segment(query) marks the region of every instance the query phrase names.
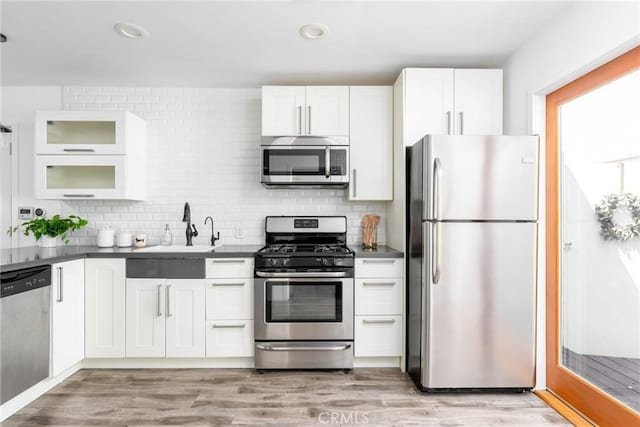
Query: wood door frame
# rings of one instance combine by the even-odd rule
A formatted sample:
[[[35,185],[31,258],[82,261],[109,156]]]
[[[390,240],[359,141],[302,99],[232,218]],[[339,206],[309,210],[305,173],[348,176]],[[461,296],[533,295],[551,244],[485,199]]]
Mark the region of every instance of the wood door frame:
[[[559,278],[560,268],[560,241],[559,210],[560,206],[559,143],[558,131],[559,119],[559,109],[561,105],[590,91],[640,68],[640,45],[624,54],[547,95],[546,100],[546,322],[546,379],[548,389],[599,425],[640,425],[640,415],[595,387],[560,364],[559,355],[560,330],[559,326],[560,288]]]

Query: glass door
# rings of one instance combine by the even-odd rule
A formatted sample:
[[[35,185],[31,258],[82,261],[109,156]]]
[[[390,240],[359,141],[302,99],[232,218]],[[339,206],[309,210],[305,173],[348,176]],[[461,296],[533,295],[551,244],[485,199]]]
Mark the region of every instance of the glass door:
[[[266,323],[293,323],[342,322],[343,286],[343,281],[325,281],[319,279],[315,281],[300,281],[290,280],[284,281],[270,280],[266,282]]]
[[[567,85],[547,97],[547,179],[548,183],[547,214],[547,384],[549,389],[597,423],[604,425],[640,425],[640,95],[640,47]]]

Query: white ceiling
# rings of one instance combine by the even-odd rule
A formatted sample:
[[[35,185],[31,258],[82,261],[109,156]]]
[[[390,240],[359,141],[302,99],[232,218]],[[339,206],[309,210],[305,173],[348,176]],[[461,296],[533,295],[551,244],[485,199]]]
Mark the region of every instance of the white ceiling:
[[[197,2],[177,1],[65,1],[2,1],[2,31],[10,40],[2,46],[2,85],[92,85],[248,87],[266,84],[304,83],[379,84],[392,82],[401,68],[409,66],[498,66],[520,45],[570,3],[564,2],[530,2],[310,1],[201,1]],[[137,23],[150,31],[149,39],[132,40],[118,35],[111,28],[120,21]],[[310,41],[300,38],[297,33],[300,25],[315,22],[324,23],[331,29],[327,39]]]

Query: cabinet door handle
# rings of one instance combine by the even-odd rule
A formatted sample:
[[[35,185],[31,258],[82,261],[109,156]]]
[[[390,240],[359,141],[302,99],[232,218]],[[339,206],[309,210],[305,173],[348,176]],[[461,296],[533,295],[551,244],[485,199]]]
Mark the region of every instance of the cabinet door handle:
[[[395,260],[391,259],[363,259],[363,263],[380,264],[391,264],[395,262]]]
[[[63,267],[59,267],[57,268],[58,274],[58,295],[56,301],[59,302],[63,302]]]
[[[158,284],[157,287],[157,316],[160,317],[162,316],[161,301],[161,294],[162,284]]]
[[[167,317],[171,317],[172,316],[170,302],[170,289],[172,285],[167,285],[166,290],[166,305]]]
[[[66,148],[62,150],[65,152],[95,152],[95,149],[89,149],[71,148]]]
[[[231,287],[238,287],[245,286],[246,282],[224,283],[217,282],[213,282],[210,284],[214,287],[218,286]]]
[[[367,286],[372,287],[376,286],[385,287],[392,287],[396,285],[396,282],[363,282],[363,286]]]
[[[233,263],[245,263],[246,261],[246,259],[212,259],[211,262],[214,263],[224,263],[228,264]]]
[[[63,197],[68,198],[92,198],[96,196],[93,194],[63,194]]]
[[[302,135],[302,106],[298,106],[297,108],[298,112],[298,134]]]
[[[452,133],[452,113],[451,111],[447,111],[446,115],[447,117],[447,134],[451,135]]]
[[[460,130],[460,135],[463,135],[464,133],[464,114],[463,112],[459,112]]]
[[[222,329],[227,328],[245,328],[246,326],[246,324],[213,324],[212,327],[214,328],[218,328]]]
[[[310,104],[307,108],[308,111],[307,122],[308,131],[307,134],[311,134],[311,108]]]
[[[393,324],[395,323],[395,319],[365,319],[361,322],[363,322],[363,324]]]
[[[357,195],[357,188],[356,169],[353,169],[353,197],[355,198]]]

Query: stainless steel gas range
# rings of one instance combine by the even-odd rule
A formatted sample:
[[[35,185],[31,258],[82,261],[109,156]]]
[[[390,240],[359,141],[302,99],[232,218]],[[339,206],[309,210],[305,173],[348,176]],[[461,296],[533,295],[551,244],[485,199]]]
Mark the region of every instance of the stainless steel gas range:
[[[353,253],[346,245],[346,217],[282,217],[266,217],[266,246],[257,253],[255,259],[255,302],[254,306],[255,364],[257,370],[276,369],[349,369],[353,368],[354,306]]]

